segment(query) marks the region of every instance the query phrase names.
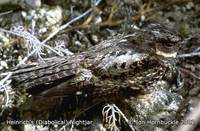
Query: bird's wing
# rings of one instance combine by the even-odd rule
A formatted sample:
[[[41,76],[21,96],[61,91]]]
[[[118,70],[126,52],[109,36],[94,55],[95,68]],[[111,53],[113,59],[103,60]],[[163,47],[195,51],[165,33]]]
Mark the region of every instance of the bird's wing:
[[[135,37],[133,36],[122,36],[117,38],[104,41],[97,45],[91,48],[87,51],[85,55],[88,63],[88,65],[92,65],[91,68],[93,70],[98,73],[96,75],[98,76],[98,74],[101,75],[107,74],[110,76],[117,74],[119,75],[122,73],[129,71],[131,65],[134,63],[135,63],[137,67],[137,63],[145,59],[148,59],[149,55],[147,51],[145,54],[145,52],[138,50],[138,44],[132,41],[131,42],[129,37]]]
[[[78,83],[79,82],[84,81],[82,77],[91,77],[93,76],[89,76],[89,70],[84,70],[81,66],[81,61],[84,59],[82,55],[76,55],[69,58],[70,59],[57,58],[53,62],[52,60],[48,62],[45,64],[37,64],[33,65],[33,64],[22,67],[24,68],[19,68],[15,69],[12,76],[12,80],[13,88],[23,87],[24,88],[28,90],[32,94],[36,94],[41,93],[41,92],[56,86],[60,85],[60,87],[64,86],[69,86],[74,82]],[[86,78],[89,79],[91,78]]]

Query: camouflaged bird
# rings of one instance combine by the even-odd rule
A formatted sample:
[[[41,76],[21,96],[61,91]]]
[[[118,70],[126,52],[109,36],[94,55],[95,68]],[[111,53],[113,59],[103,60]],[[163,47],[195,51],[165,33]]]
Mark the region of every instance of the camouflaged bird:
[[[149,24],[143,28],[136,30],[132,33],[127,35],[123,35],[107,40],[103,41],[84,52],[75,54],[75,55],[65,58],[53,58],[44,64],[31,64],[15,69],[12,77],[14,88],[24,88],[26,91],[34,96],[53,97],[62,97],[70,95],[80,95],[89,96],[101,99],[104,96],[108,96],[122,94],[128,94],[137,90],[147,91],[152,89],[154,83],[159,80],[163,79],[172,80],[175,74],[172,57],[176,57],[177,52],[181,44],[181,38],[178,33],[159,24]]]

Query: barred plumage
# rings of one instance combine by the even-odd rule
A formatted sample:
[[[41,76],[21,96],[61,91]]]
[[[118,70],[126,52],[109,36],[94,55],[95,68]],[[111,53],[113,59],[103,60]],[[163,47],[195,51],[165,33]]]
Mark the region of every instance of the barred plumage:
[[[79,53],[67,58],[55,58],[43,64],[28,65],[22,68],[14,70],[13,76],[12,76],[14,88],[23,87],[27,89],[29,93],[38,96],[46,96],[46,97],[74,95],[84,92],[88,95],[94,96],[102,96],[121,93],[123,94],[127,90],[142,90],[144,91],[152,89],[152,84],[164,77],[166,72],[174,73],[169,66],[172,66],[168,57],[174,55],[177,51],[180,45],[181,37],[177,33],[172,31],[161,25],[150,24],[150,25],[140,30],[135,30],[133,34],[124,35],[108,40],[104,41],[82,53]],[[165,40],[163,33],[167,36]],[[165,43],[171,43],[166,45]]]

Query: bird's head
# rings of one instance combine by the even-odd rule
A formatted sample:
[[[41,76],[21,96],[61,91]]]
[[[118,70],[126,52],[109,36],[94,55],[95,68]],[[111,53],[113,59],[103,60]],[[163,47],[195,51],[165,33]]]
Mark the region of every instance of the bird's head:
[[[160,24],[149,24],[143,28],[142,29],[139,33],[135,35],[134,39],[132,39],[136,44],[138,47],[138,49],[141,49],[144,53],[144,51],[150,54],[153,54],[164,57],[176,57],[178,51],[181,45],[182,39],[182,38],[179,34],[179,33]]]

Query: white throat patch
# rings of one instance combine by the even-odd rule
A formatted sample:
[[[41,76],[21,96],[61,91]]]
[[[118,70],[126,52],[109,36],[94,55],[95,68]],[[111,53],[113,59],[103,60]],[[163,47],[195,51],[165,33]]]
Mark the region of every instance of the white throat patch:
[[[156,54],[159,55],[166,57],[176,57],[177,53],[177,52],[170,53],[166,53],[159,50],[156,50]]]

